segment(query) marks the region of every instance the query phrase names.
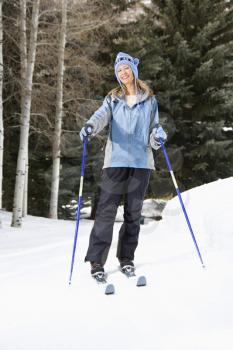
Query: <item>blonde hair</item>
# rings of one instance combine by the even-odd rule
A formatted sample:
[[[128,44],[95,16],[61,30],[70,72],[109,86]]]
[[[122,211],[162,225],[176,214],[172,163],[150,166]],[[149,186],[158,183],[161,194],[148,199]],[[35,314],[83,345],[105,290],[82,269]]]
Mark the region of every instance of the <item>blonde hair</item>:
[[[136,82],[137,89],[142,91],[143,92],[148,92],[148,96],[154,96],[154,94],[152,90],[150,88],[144,81],[137,79]],[[117,96],[121,96],[123,95],[122,86],[125,94],[128,91],[123,83],[121,88],[121,86],[118,86],[110,91],[109,91],[107,95]]]

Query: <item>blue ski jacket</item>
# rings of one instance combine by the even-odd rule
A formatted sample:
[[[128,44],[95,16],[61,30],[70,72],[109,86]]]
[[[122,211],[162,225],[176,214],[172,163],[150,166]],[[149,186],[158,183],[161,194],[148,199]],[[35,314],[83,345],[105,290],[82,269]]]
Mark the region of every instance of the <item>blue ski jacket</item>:
[[[137,98],[137,102],[131,107],[129,107],[125,100],[124,95],[119,96],[113,95],[107,95],[104,100],[102,105],[90,118],[87,123],[93,125],[93,135],[98,134],[105,126],[109,125],[109,133],[105,150],[105,155],[103,168],[112,167],[125,167],[140,168],[155,169],[152,148],[158,149],[154,146],[152,134],[154,130],[157,126],[159,122],[158,107],[157,101],[155,97],[150,95],[148,91],[139,91]]]

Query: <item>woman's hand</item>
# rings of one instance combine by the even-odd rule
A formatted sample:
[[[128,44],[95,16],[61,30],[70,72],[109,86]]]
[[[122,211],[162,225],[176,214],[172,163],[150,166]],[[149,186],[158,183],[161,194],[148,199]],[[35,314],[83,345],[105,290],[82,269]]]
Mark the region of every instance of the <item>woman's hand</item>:
[[[81,141],[83,142],[86,137],[90,136],[93,132],[93,127],[92,125],[87,123],[81,130],[79,134]]]
[[[161,126],[157,126],[159,127],[154,128],[152,132],[150,137],[151,147],[155,149],[156,150],[160,148],[161,146],[161,141],[164,142],[167,140],[167,135],[166,133]]]
[[[159,127],[154,129],[153,132],[153,134],[155,141],[160,143],[160,140],[161,138],[164,143],[167,139],[167,135],[166,133],[160,125]]]

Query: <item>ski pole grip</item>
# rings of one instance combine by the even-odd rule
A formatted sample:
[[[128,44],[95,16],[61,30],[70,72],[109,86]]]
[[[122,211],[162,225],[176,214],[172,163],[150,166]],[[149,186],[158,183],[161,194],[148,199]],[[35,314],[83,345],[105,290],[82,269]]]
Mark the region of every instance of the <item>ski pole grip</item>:
[[[92,134],[93,130],[93,126],[90,124],[86,124],[85,126],[85,130],[88,136],[90,136]]]

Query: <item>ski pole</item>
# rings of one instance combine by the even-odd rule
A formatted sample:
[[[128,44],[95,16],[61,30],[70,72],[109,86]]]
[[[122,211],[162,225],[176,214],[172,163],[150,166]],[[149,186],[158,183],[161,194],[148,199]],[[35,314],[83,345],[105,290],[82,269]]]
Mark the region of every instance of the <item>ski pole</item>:
[[[75,255],[77,239],[78,235],[78,231],[80,219],[80,212],[82,201],[82,194],[84,177],[85,167],[86,152],[86,148],[88,140],[88,136],[84,138],[83,147],[82,162],[81,166],[81,170],[80,183],[79,190],[78,205],[76,215],[76,225],[74,239],[72,256],[70,273],[69,282],[70,285],[71,283],[72,275],[73,271]]]
[[[181,206],[187,223],[192,237],[194,243],[200,260],[203,268],[205,268],[201,254],[195,237],[192,227],[185,208],[181,195],[180,191],[178,187],[170,161],[162,138],[160,138],[160,143],[166,160],[169,171],[173,181]]]

